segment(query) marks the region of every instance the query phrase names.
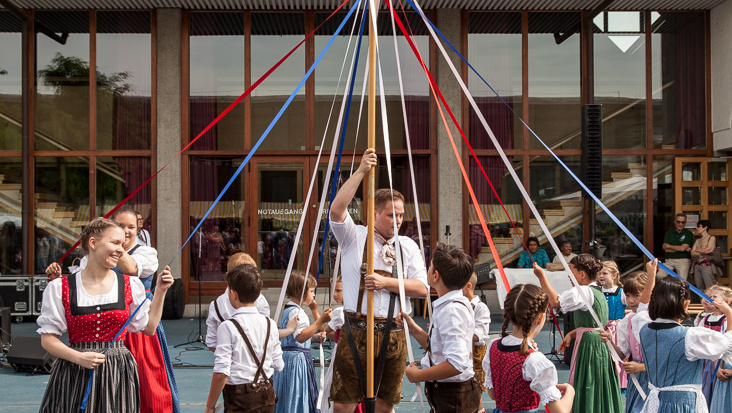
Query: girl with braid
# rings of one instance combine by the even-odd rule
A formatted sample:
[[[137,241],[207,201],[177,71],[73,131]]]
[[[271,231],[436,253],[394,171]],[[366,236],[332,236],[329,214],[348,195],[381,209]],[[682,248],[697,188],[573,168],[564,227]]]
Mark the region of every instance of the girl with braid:
[[[520,284],[515,286],[508,292],[504,307],[504,321],[502,327],[502,338],[491,341],[488,346],[488,351],[482,363],[486,376],[485,384],[490,397],[497,401],[494,413],[515,412],[537,412],[540,405],[546,405],[552,413],[562,413],[571,411],[574,395],[574,388],[568,384],[558,384],[556,366],[533,346],[533,340],[545,323],[549,301],[547,294],[535,285]],[[509,324],[513,325],[513,331],[510,335],[507,331]]]
[[[573,312],[576,329],[576,342],[571,363],[570,382],[575,388],[574,408],[576,412],[614,413],[623,411],[619,382],[610,352],[600,335],[603,326],[608,323],[608,304],[602,292],[595,282],[598,273],[603,265],[590,254],[580,254],[570,261],[569,266],[579,285],[558,295],[548,281],[542,268],[535,265],[534,272],[547,295],[550,305],[555,308],[560,308],[564,313]],[[588,309],[591,308],[600,320],[599,326]]]

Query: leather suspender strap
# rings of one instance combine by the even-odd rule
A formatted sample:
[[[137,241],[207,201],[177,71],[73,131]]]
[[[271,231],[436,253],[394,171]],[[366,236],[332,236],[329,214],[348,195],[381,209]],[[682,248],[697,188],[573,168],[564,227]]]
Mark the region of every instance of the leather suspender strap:
[[[215,311],[220,322],[222,322],[226,321],[223,317],[219,309],[219,307],[217,303],[217,299],[213,300],[214,304]]]
[[[396,297],[396,293],[391,293],[387,320],[377,360],[377,367],[375,373],[374,381],[376,384],[375,394],[378,394],[379,389],[388,350],[388,346],[390,339],[390,335],[393,325],[393,319],[392,315],[395,307]]]
[[[257,358],[256,354],[250,341],[240,325],[236,319],[232,318],[230,320],[236,327],[243,339],[254,361],[258,368],[257,369],[252,383],[258,383],[260,376],[264,378],[264,381],[270,380],[269,379],[264,372],[263,367],[269,341],[271,324],[271,320],[267,317],[267,332],[261,360]]]
[[[346,334],[347,341],[353,358],[354,364],[361,388],[364,396],[366,395],[366,390],[365,375],[361,363],[357,347],[352,332],[350,325],[349,317],[345,315],[344,320],[344,326]]]
[[[430,368],[434,366],[434,364],[431,357],[431,338],[434,325],[432,325],[434,324],[430,325],[430,329],[428,335],[428,341],[426,350],[430,364]],[[461,301],[456,300],[451,302],[459,304],[467,308],[468,308],[466,304]]]

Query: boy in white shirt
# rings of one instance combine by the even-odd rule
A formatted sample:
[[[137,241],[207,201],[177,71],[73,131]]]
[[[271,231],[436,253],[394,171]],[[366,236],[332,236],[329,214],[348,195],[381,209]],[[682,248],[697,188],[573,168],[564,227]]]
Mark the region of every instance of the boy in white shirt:
[[[460,248],[439,243],[434,251],[431,265],[428,272],[428,284],[437,291],[439,298],[433,302],[434,311],[429,334],[422,330],[410,316],[402,312],[397,319],[397,325],[401,328],[404,322],[408,323],[410,333],[427,352],[421,361],[422,370],[414,362],[406,368],[405,373],[410,382],[425,382],[425,394],[434,413],[450,412],[477,413],[481,408],[481,387],[476,381],[474,375],[472,349],[475,325],[473,312],[470,302],[463,294],[462,290],[470,278],[473,271],[472,259]]]
[[[490,311],[485,303],[482,302],[479,297],[474,296],[473,292],[477,281],[477,274],[473,272],[468,282],[463,289],[463,295],[469,300],[474,313],[474,321],[475,325],[473,339],[473,366],[475,373],[475,379],[481,388],[481,392],[486,390],[484,383],[485,381],[485,373],[482,367],[482,361],[486,353],[486,344],[489,338],[489,328],[491,320],[490,315]]]
[[[219,396],[223,390],[225,412],[250,411],[275,412],[276,397],[271,379],[273,374],[281,371],[284,365],[277,326],[271,319],[260,314],[255,307],[255,301],[261,292],[262,280],[257,268],[250,265],[242,265],[227,272],[228,293],[231,304],[235,309],[230,319],[221,323],[218,329],[218,344],[215,351],[215,362],[210,391],[206,404],[206,413],[213,413]]]
[[[207,327],[206,340],[206,345],[211,351],[215,351],[217,344],[217,329],[222,322],[229,319],[235,310],[229,300],[229,288],[227,287],[226,291],[209,304],[208,316],[206,322]],[[234,268],[245,264],[250,265],[256,268],[256,263],[252,257],[245,253],[238,253],[231,256],[227,263],[227,275],[224,277],[227,278],[230,271]],[[254,305],[258,312],[265,317],[270,317],[270,311],[268,303],[264,295],[260,293],[255,302]]]

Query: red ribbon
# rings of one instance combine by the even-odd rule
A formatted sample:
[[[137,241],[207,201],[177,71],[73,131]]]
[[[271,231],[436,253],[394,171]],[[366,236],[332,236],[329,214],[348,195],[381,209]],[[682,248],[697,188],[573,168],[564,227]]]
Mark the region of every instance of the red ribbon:
[[[320,27],[339,11],[343,7],[351,0],[346,0],[336,9],[319,25],[289,52],[264,74],[239,97],[234,101],[211,122],[174,157],[169,161],[154,174],[102,217],[108,218],[126,203],[143,188],[148,184],[163,170],[176,159],[225,116],[257,87],[286,60],[308,39],[313,36]],[[59,264],[75,249],[79,246],[81,241],[79,238],[69,250],[65,252],[57,262]]]

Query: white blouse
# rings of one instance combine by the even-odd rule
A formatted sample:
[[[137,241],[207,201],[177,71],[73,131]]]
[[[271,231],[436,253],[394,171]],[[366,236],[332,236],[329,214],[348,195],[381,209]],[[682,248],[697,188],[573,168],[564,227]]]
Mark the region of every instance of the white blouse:
[[[535,351],[528,356],[524,362],[522,368],[522,375],[524,380],[529,381],[531,390],[539,394],[541,401],[541,405],[545,405],[550,402],[561,399],[562,395],[556,386],[558,382],[557,370],[553,363],[541,352]],[[521,345],[523,340],[514,336],[510,335],[500,339],[494,339],[488,345],[488,350],[483,360],[482,365],[486,377],[485,386],[490,389],[493,389],[490,359],[490,349],[496,340],[502,340],[501,343],[506,346],[512,346]]]
[[[561,310],[566,313],[579,310],[583,311],[587,311],[589,310],[580,296],[582,293],[591,307],[594,303],[594,294],[591,290],[592,287],[588,286],[576,286],[558,295]],[[589,285],[595,284],[593,283]]]
[[[66,332],[68,327],[63,304],[62,277],[49,282],[43,294],[42,309],[37,324],[41,327],[37,330],[37,334],[52,334],[59,336]],[[150,303],[146,298],[145,288],[139,278],[129,277],[133,301],[130,305],[130,315],[144,302],[143,306],[127,326],[127,332],[138,332],[144,330],[148,324]],[[85,307],[112,303],[116,303],[118,298],[118,288],[125,288],[118,285],[118,277],[114,276],[114,282],[109,292],[98,295],[90,295],[85,291],[81,277],[82,273],[78,272],[68,277],[76,277],[77,304],[81,307]]]
[[[292,301],[288,301],[285,306],[292,305],[297,307],[289,312],[288,318],[288,322],[295,318],[299,316],[297,324],[296,329],[293,334],[293,338],[297,339],[298,335],[303,332],[302,331],[310,326],[309,322],[309,318],[303,309]]]
[[[138,269],[138,274],[129,274],[132,275],[137,275],[138,277],[143,279],[152,276],[158,270],[159,264],[157,255],[157,251],[153,248],[145,246],[139,246],[130,257],[136,262]],[[81,260],[78,267],[69,267],[69,271],[72,273],[83,270],[87,266],[88,256],[84,256]]]
[[[728,363],[732,363],[732,331],[723,333],[717,332],[707,328],[701,327],[688,327],[688,331],[685,337],[685,353],[687,360],[692,361],[700,360],[704,359],[709,360],[717,360],[721,358]],[[663,323],[678,323],[673,320],[659,318],[652,321],[647,310],[647,304],[640,303],[637,314],[632,320],[633,333],[636,339],[642,344],[639,333],[642,327],[652,322]]]

